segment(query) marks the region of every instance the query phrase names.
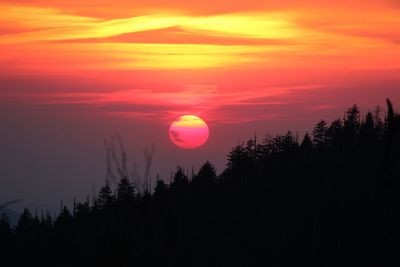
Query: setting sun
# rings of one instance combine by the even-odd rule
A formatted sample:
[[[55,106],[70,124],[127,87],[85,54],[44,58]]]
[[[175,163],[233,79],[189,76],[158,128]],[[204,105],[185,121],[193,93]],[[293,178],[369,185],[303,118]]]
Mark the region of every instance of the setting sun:
[[[180,117],[172,123],[169,129],[169,136],[172,142],[179,147],[187,149],[192,149],[200,147],[205,144],[208,138],[209,134],[209,130],[207,124],[200,118],[194,115],[185,115]]]

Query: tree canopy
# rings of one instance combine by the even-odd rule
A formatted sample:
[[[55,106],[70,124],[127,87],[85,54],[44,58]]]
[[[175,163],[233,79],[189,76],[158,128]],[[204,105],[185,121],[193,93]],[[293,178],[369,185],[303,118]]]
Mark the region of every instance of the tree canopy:
[[[158,177],[154,190],[142,192],[138,189],[122,167],[118,183],[114,185],[107,180],[92,203],[88,200],[76,203],[72,210],[63,205],[55,218],[48,213],[34,216],[28,209],[24,211],[17,226],[11,228],[5,215],[0,218],[0,250],[16,263],[49,266],[89,265],[94,266],[230,266],[273,266],[306,264],[316,266],[360,265],[395,266],[400,263],[396,251],[400,189],[400,116],[388,99],[386,116],[381,118],[380,109],[362,116],[356,104],[348,109],[343,119],[334,120],[329,124],[322,120],[317,123],[311,134],[306,133],[301,140],[290,131],[283,135],[265,136],[260,143],[255,138],[233,148],[228,155],[226,168],[218,175],[214,166],[207,160],[197,173],[190,174],[183,167],[177,167],[170,184]]]

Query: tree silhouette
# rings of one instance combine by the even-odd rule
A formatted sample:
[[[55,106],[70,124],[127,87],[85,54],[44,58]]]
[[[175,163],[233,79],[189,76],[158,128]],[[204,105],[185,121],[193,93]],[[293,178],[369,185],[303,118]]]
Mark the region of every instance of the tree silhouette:
[[[99,194],[96,200],[96,207],[100,209],[103,209],[112,205],[114,201],[114,197],[112,191],[109,181],[107,180],[105,185],[100,188]],[[129,190],[124,189],[122,189],[123,193],[121,192],[120,194],[124,194]],[[130,194],[134,195],[134,190],[133,192],[132,189],[130,189],[131,193]]]
[[[316,147],[320,149],[325,145],[327,144],[327,135],[328,129],[324,120],[320,120],[322,121],[318,122],[314,129],[312,134],[313,136],[313,142]]]
[[[336,119],[329,124],[323,120],[317,123],[312,132],[312,138],[307,132],[300,142],[292,132],[275,136],[267,135],[258,142],[256,137],[234,147],[227,156],[227,167],[218,175],[214,166],[207,160],[196,174],[193,170],[190,179],[183,168],[178,166],[169,184],[158,177],[155,188],[142,191],[135,186],[126,166],[126,157],[121,141],[107,142],[107,179],[93,202],[88,200],[75,203],[72,212],[62,204],[59,214],[53,217],[48,213],[33,217],[29,210],[24,210],[16,227],[11,227],[5,217],[0,218],[0,248],[14,259],[13,266],[25,265],[40,266],[223,266],[293,266],[301,264],[313,266],[399,266],[397,246],[398,216],[400,198],[400,115],[395,110],[391,102],[387,101],[387,116],[382,120],[380,108],[363,116],[356,105],[348,109],[343,119]],[[47,261],[40,256],[45,252]]]
[[[127,202],[132,202],[135,196],[135,189],[133,183],[132,183],[127,179],[129,178],[122,178],[119,183],[118,185],[117,192],[117,201],[122,203]]]

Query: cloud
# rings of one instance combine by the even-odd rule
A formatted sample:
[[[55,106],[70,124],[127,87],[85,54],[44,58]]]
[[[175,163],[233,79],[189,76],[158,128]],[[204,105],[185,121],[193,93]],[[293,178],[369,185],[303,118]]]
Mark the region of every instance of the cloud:
[[[2,34],[0,41],[0,70],[14,68],[25,72],[32,71],[39,72],[57,70],[67,72],[94,70],[174,70],[218,68],[234,68],[245,66],[249,68],[286,69],[295,66],[301,69],[315,67],[336,68],[340,65],[350,68],[373,68],[377,65],[389,68],[400,67],[398,43],[399,11],[391,9],[384,5],[374,8],[366,4],[361,8],[360,3],[343,8],[343,3],[336,3],[329,9],[324,6],[300,5],[282,4],[286,9],[272,9],[261,4],[259,11],[244,9],[240,12],[224,12],[208,14],[193,14],[184,9],[159,9],[123,17],[105,18],[72,13],[61,3],[59,8],[53,7],[48,1],[42,5],[15,5],[7,3],[0,4],[2,15],[0,19],[0,27]],[[226,2],[223,6],[230,6]]]
[[[56,9],[25,6],[2,5],[1,6],[3,15],[0,19],[3,34],[0,43],[3,51],[2,60],[5,65],[17,66],[27,69],[50,69],[54,67],[61,69],[193,69],[210,68],[239,65],[258,61],[272,52],[285,51],[293,45],[292,40],[302,34],[291,19],[291,15],[284,13],[223,14],[204,16],[196,16],[171,13],[158,13],[122,18],[105,19],[68,14]],[[141,41],[136,41],[136,34],[140,36]]]
[[[0,73],[14,77],[18,82],[12,81],[1,84],[0,93],[13,101],[20,97],[36,104],[69,108],[77,107],[95,110],[104,117],[135,118],[145,120],[157,118],[167,121],[181,113],[214,114],[209,120],[217,122],[239,122],[279,117],[288,107],[299,106],[315,93],[324,90],[323,85],[336,82],[339,72],[351,76],[359,71],[396,70],[400,67],[400,50],[398,44],[399,10],[390,8],[390,1],[381,2],[367,1],[336,1],[328,3],[314,0],[298,3],[291,1],[200,1],[195,2],[179,1],[148,1],[144,4],[137,1],[106,1],[100,0],[87,2],[63,1],[31,1],[25,0],[17,5],[9,1],[0,3]],[[41,84],[22,82],[26,76],[39,77]],[[324,110],[328,106],[311,106],[312,110]],[[75,86],[76,81],[83,83]]]
[[[142,32],[172,28],[178,28],[184,32],[201,34],[203,36],[273,39],[285,39],[294,37],[299,35],[296,25],[292,22],[290,14],[280,13],[240,14],[224,14],[209,16],[189,16],[169,14],[163,14],[145,15],[123,18],[108,19],[108,20],[96,18],[65,14],[55,9],[18,6],[6,6],[2,5],[3,16],[0,19],[0,25],[7,26],[18,20],[17,28],[21,30],[26,28],[26,32],[10,34],[5,34],[1,40],[1,44],[12,44],[43,41],[100,38],[106,38],[131,33]]]
[[[152,120],[157,119],[168,123],[177,117],[187,113],[200,115],[215,114],[207,120],[219,123],[230,123],[259,120],[276,116],[271,114],[263,115],[265,109],[274,110],[273,106],[279,107],[293,104],[289,96],[297,95],[302,92],[320,90],[324,86],[316,84],[297,86],[261,88],[244,91],[223,91],[213,84],[189,84],[182,90],[173,90],[166,92],[160,92],[152,90],[143,90],[137,89],[108,92],[93,92],[47,93],[26,95],[25,97],[39,105],[61,106],[68,107],[78,106],[95,111],[105,117],[125,118],[141,120]]]

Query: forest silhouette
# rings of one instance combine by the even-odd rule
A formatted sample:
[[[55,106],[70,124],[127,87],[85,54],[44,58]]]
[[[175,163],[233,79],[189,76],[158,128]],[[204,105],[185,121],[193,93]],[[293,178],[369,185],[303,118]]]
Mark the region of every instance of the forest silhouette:
[[[333,121],[329,124],[322,120],[318,122],[312,132],[300,139],[290,131],[283,135],[272,136],[268,135],[259,140],[255,138],[233,148],[227,157],[227,166],[219,176],[212,164],[207,161],[196,174],[178,166],[169,184],[158,178],[153,191],[146,181],[143,187],[133,181],[126,167],[126,157],[123,151],[118,159],[112,144],[108,143],[108,179],[93,200],[89,198],[85,201],[77,203],[70,209],[62,205],[59,214],[33,214],[25,208],[16,227],[11,227],[5,215],[0,219],[0,261],[14,263],[6,266],[230,266],[295,266],[302,264],[313,266],[399,266],[397,237],[400,189],[400,114],[394,110],[392,103],[387,99],[387,110],[383,113],[379,108],[362,116],[356,104],[347,110],[344,117]]]

